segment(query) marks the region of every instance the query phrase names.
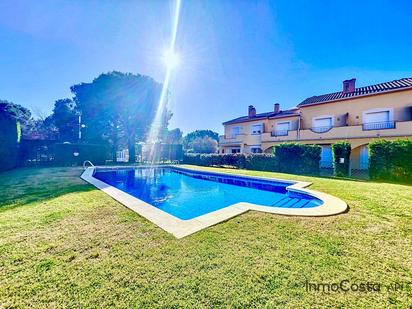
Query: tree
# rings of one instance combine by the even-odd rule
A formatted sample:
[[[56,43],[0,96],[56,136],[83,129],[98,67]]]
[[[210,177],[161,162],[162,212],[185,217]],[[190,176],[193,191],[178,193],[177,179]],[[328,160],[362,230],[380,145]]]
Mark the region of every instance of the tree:
[[[160,96],[162,89],[162,84],[158,83],[150,77],[137,74],[114,72],[105,74],[102,74],[90,83],[84,83],[72,86],[71,90],[74,94],[77,108],[82,114],[82,118],[83,122],[86,126],[83,132],[86,140],[97,142],[104,142],[109,143],[113,148],[114,154],[120,144],[126,144],[129,150],[129,160],[134,161],[135,155],[135,144],[139,141],[144,141],[157,113]],[[167,124],[172,114],[164,107],[160,112],[160,123],[156,124],[159,133]]]
[[[44,119],[41,118],[37,119],[31,118],[26,124],[22,131],[22,135],[24,139],[56,139],[59,133],[57,128],[54,124],[52,120],[52,116],[49,116]]]
[[[71,99],[68,98],[56,100],[54,106],[53,113],[48,121],[52,120],[52,122],[58,130],[59,134],[59,139],[63,141],[68,141],[73,142],[78,139],[79,121],[79,115],[76,109],[76,103]]]
[[[164,142],[168,144],[181,144],[183,139],[183,132],[178,128],[175,129],[167,131],[166,136],[164,139]]]
[[[183,140],[184,149],[189,150],[191,149],[190,145],[192,141],[193,141],[197,138],[209,137],[217,142],[218,142],[219,138],[219,134],[216,132],[209,130],[198,130],[191,132],[186,135]]]
[[[208,136],[203,136],[205,137],[198,137],[191,141],[189,145],[191,150],[195,153],[216,153],[218,148],[218,142],[214,139]]]
[[[0,99],[0,114],[17,120],[22,125],[28,122],[31,117],[31,113],[30,110],[18,104],[5,100]]]

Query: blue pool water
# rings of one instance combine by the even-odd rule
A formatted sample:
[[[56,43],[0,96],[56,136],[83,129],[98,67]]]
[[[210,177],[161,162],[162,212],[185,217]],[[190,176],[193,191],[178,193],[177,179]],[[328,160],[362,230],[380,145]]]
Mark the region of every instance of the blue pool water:
[[[290,183],[239,177],[206,172],[189,171],[171,167],[169,168],[158,167],[156,168],[116,169],[111,170],[99,169],[94,173],[94,177],[158,208],[180,219],[188,220],[228,206],[240,202],[247,202],[260,205],[293,208],[301,208],[316,207],[323,202],[308,195],[290,192],[285,189]]]

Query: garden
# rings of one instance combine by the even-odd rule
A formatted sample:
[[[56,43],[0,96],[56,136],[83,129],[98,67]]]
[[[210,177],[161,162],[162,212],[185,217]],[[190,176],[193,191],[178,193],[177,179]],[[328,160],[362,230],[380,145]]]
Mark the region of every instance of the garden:
[[[177,239],[80,179],[82,169],[77,167],[30,168],[26,167],[3,172],[0,177],[0,303],[2,307],[224,307],[348,307],[408,307],[412,296],[411,279],[412,212],[411,207],[412,191],[408,185],[295,175],[239,169],[223,169],[227,173],[262,176],[313,182],[312,188],[338,197],[346,201],[350,207],[349,212],[338,216],[311,218],[280,216],[251,211],[182,239]],[[378,284],[380,290],[347,292],[324,292],[308,289],[309,284],[328,284],[339,283],[346,280],[352,285],[365,283]],[[191,166],[203,170],[222,170],[217,168]]]

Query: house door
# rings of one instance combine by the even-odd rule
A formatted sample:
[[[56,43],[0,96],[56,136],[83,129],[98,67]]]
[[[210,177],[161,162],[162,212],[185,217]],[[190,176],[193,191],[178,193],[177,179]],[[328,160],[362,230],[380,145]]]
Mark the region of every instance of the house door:
[[[360,149],[360,155],[359,168],[363,170],[367,170],[368,168],[369,159],[368,156],[368,149],[367,145],[362,145]]]
[[[320,167],[323,168],[332,168],[333,166],[333,161],[332,150],[330,145],[321,145],[322,150],[321,152],[321,156]]]

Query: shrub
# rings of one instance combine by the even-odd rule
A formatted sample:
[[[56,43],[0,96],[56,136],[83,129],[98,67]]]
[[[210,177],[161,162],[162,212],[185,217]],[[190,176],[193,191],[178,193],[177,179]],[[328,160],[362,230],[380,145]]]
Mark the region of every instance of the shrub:
[[[338,142],[332,145],[333,159],[334,175],[342,177],[349,176],[349,169],[351,149],[351,144],[345,141],[341,141],[343,142]],[[343,163],[341,162],[341,158],[343,158]]]
[[[15,119],[2,114],[0,114],[0,167],[0,171],[11,169],[17,166],[19,159],[19,148],[20,128],[19,124]]]
[[[273,172],[279,171],[279,162],[276,156],[272,154],[251,154],[246,156],[246,169],[254,170],[267,171],[275,171]]]
[[[369,144],[369,174],[372,179],[389,180],[412,182],[412,139],[401,139],[393,141],[379,140]]]
[[[189,143],[189,147],[196,153],[216,153],[218,149],[218,142],[214,139],[208,136],[203,136],[205,137],[199,137],[195,138],[192,142]]]
[[[81,144],[59,143],[53,145],[55,158],[53,163],[57,166],[65,166],[82,165],[84,161],[88,160],[97,165],[101,165],[105,164],[107,152],[105,145],[87,144]],[[73,155],[78,152],[77,156]]]
[[[321,156],[321,147],[317,145],[309,145],[294,143],[284,143],[275,146],[274,149],[275,156],[276,156],[279,163],[279,171],[281,172],[297,174],[319,174],[319,164]]]

